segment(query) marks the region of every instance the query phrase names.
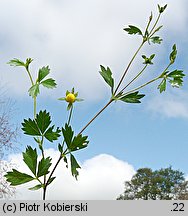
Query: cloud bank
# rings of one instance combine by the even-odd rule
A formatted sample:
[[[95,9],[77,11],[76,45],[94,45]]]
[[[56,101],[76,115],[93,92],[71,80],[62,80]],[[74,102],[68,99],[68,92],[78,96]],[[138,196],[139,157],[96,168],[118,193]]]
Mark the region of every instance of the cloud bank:
[[[110,155],[105,154],[101,154],[85,161],[81,164],[82,170],[81,168],[79,172],[80,174],[77,182],[74,178],[73,178],[70,171],[65,167],[63,163],[59,166],[55,173],[56,178],[53,183],[49,187],[47,195],[47,199],[52,200],[58,199],[71,200],[77,199],[78,200],[86,199],[89,200],[114,200],[123,192],[124,188],[124,181],[129,180],[135,173],[133,166]],[[32,187],[36,183],[28,183],[17,187],[16,194],[14,199],[41,199],[42,194],[38,191],[33,192],[28,190],[28,187]],[[28,169],[22,161],[22,154],[14,154],[9,157],[12,163],[14,163],[19,171],[28,173]],[[46,152],[46,155],[51,155],[54,164],[59,156],[58,152],[52,149],[48,149]]]

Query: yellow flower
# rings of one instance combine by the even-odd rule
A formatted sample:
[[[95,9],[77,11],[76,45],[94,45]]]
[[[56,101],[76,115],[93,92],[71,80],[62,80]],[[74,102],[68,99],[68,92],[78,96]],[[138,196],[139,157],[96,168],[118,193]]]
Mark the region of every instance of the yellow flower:
[[[65,100],[69,103],[71,103],[71,104],[75,102],[76,98],[76,96],[72,93],[68,93],[66,96]]]

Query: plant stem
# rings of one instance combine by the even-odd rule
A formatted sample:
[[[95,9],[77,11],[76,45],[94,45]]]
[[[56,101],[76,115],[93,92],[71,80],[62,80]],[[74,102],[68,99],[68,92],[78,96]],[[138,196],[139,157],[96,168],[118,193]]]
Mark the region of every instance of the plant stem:
[[[128,71],[132,63],[140,50],[146,41],[143,40],[141,44],[133,56],[128,65],[126,69],[125,70],[125,71],[122,76],[118,84],[116,90],[115,88],[114,96],[116,94],[120,86],[124,79],[124,78]]]
[[[154,36],[152,35],[156,32],[155,31],[153,32],[153,31],[155,28],[161,16],[161,14],[160,12],[156,20],[156,21],[153,26],[149,33],[150,38],[152,36]]]
[[[118,94],[122,93],[127,87],[137,79],[138,79],[138,78],[144,71],[147,67],[149,65],[146,64],[140,72],[127,84]]]
[[[72,104],[70,111],[67,123],[69,126],[71,119],[73,110],[73,106]]]
[[[115,99],[110,99],[110,100],[97,114],[85,125],[79,133],[79,134],[83,134],[82,133],[95,119],[109,106],[114,100]]]

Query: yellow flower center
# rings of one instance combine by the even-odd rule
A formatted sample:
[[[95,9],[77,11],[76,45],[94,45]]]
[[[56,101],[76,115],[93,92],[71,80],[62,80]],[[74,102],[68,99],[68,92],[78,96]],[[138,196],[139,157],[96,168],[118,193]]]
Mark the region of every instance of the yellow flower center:
[[[76,99],[75,95],[73,93],[69,93],[66,97],[66,101],[69,103],[74,103]]]

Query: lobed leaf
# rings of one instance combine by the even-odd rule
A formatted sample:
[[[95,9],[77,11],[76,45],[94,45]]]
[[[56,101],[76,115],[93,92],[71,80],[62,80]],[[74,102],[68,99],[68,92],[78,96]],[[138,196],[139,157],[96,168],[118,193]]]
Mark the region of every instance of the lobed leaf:
[[[61,130],[60,131],[58,127],[55,131],[54,128],[56,126],[53,125],[52,127],[48,128],[49,129],[45,132],[44,137],[51,142],[52,142],[58,139],[59,136],[60,138],[60,134],[58,134],[62,131]]]
[[[18,171],[15,169],[12,170],[14,171],[7,172],[7,174],[5,176],[8,182],[10,182],[12,186],[15,186],[23,184],[31,181],[35,179],[36,178],[34,178],[31,176],[25,173],[22,173]]]
[[[28,120],[24,119],[24,123],[23,121],[22,126],[23,126],[22,129],[24,132],[24,134],[35,136],[41,136],[41,133],[36,123],[36,121],[32,120],[29,118]]]
[[[89,142],[90,141],[87,141],[88,136],[82,136],[82,134],[77,134],[79,135],[75,136],[69,148],[71,151],[76,151],[84,148],[87,147],[87,146]]]
[[[44,67],[46,66],[42,67],[43,68],[39,69],[38,76],[38,81],[40,82],[50,73],[50,69],[49,66]]]
[[[57,85],[54,79],[50,78],[48,79],[47,79],[41,82],[42,85],[47,88],[52,88],[50,89],[55,88],[56,88],[56,84]]]
[[[130,24],[128,28],[124,28],[125,31],[129,33],[127,34],[135,34],[142,35],[142,32],[138,27],[131,25]]]
[[[139,93],[137,90],[136,92],[128,94],[120,98],[121,101],[128,103],[141,103],[139,99],[143,98],[145,95],[143,94],[139,94]]]
[[[37,97],[40,92],[39,87],[39,83],[34,84],[33,87],[32,85],[28,91],[29,92],[29,96],[33,96],[31,97],[33,98]]]
[[[44,133],[51,123],[51,120],[50,113],[45,110],[43,111],[41,111],[36,115],[36,119],[35,120],[39,129],[40,129],[41,134],[45,134]]]
[[[49,169],[52,164],[51,162],[51,158],[49,157],[45,158],[42,158],[39,163],[38,166],[37,178],[38,177],[40,177],[48,174],[49,173]]]
[[[163,40],[158,36],[153,36],[155,37],[151,37],[150,40],[152,43],[157,44],[161,44],[161,43]]]
[[[71,170],[73,177],[75,177],[77,181],[77,175],[78,177],[79,173],[77,169],[82,168],[80,166],[73,155],[71,153],[70,156],[71,166]]]
[[[69,150],[71,145],[74,132],[72,129],[73,128],[66,123],[65,126],[65,128],[62,128],[62,132],[64,137],[64,140],[67,145],[68,149],[69,147]]]
[[[160,92],[161,93],[166,90],[166,78],[163,78],[161,82],[158,86],[158,88]]]
[[[36,176],[37,160],[37,155],[38,157],[37,153],[36,148],[34,149],[33,150],[31,146],[27,146],[26,151],[27,152],[23,152],[23,160],[35,176]]]

